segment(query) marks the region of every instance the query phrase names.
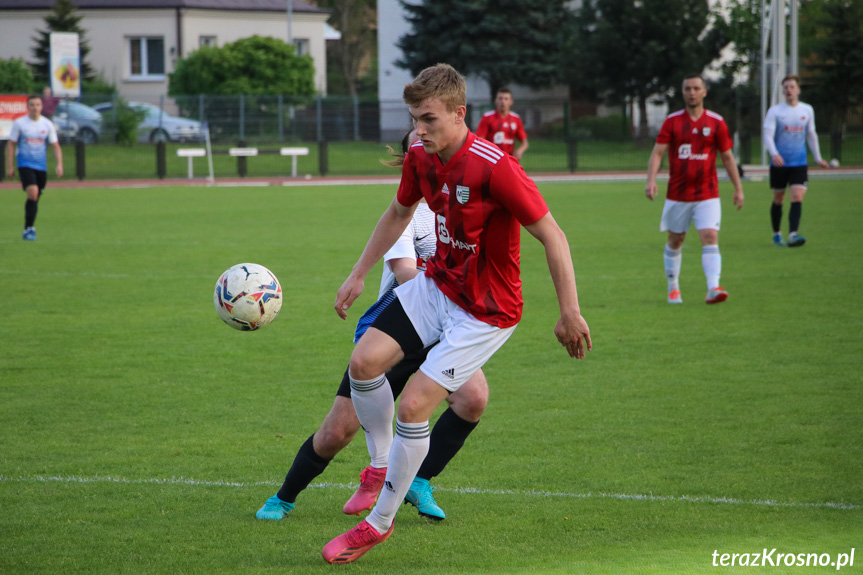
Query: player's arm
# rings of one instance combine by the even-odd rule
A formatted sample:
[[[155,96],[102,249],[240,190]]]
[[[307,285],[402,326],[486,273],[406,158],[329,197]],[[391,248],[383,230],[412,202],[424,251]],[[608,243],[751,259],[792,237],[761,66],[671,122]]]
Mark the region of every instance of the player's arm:
[[[55,141],[52,145],[53,151],[54,156],[57,164],[56,171],[58,177],[62,177],[64,175],[63,162],[63,157],[61,147],[59,143]]]
[[[347,319],[347,310],[364,289],[364,279],[370,270],[384,255],[393,245],[410,222],[416,205],[404,206],[394,197],[390,205],[379,220],[358,261],[350,274],[338,291],[334,306],[337,313],[342,319]]]
[[[785,162],[779,153],[775,143],[775,135],[776,123],[775,116],[771,107],[766,116],[762,131],[764,144],[771,158],[772,165],[776,167],[783,167]]]
[[[11,139],[7,141],[6,152],[6,156],[7,175],[10,179],[14,177],[14,167],[15,149],[17,144],[16,140]]]
[[[661,166],[663,156],[668,148],[668,144],[664,144],[656,143],[651,153],[648,163],[647,182],[645,188],[645,193],[647,198],[652,201],[657,194],[657,189],[656,178]]]
[[[417,262],[416,258],[394,258],[386,262],[395,276],[399,284],[402,285],[413,278],[421,272],[417,267]]]
[[[809,121],[807,127],[806,140],[810,150],[817,164],[824,168],[830,168],[829,164],[822,158],[816,130],[815,128],[814,115],[813,113],[811,121]]]
[[[733,147],[721,153],[721,158],[726,171],[734,187],[733,203],[739,211],[743,207],[744,197],[739,173],[733,153]]]
[[[574,271],[568,242],[565,235],[549,212],[532,224],[525,226],[528,231],[542,243],[545,249],[548,265],[559,303],[561,316],[553,330],[560,343],[564,346],[571,357],[581,359],[585,357],[585,351],[593,349],[588,325],[580,313]]]
[[[514,155],[520,162],[524,153],[526,152],[529,146],[528,140],[526,136],[524,140],[520,140],[520,144],[518,148],[514,151]]]

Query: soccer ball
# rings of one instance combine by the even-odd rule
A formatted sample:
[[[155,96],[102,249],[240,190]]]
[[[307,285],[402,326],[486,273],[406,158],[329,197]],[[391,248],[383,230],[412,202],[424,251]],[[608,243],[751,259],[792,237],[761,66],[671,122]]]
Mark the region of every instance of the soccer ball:
[[[240,331],[254,331],[270,323],[279,313],[282,303],[282,290],[279,282],[273,273],[263,266],[251,263],[244,263],[233,266],[223,273],[217,282],[214,293],[214,304],[219,317],[228,325]]]
[[[830,160],[829,165],[833,168],[838,168],[840,165],[840,163],[838,159],[834,158]]]

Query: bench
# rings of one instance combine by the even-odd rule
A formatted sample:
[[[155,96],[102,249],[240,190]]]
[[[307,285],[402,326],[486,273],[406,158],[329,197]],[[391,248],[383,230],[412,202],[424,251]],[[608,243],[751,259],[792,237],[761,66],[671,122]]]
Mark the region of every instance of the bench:
[[[193,148],[189,149],[177,149],[177,157],[186,157],[188,160],[188,178],[193,180],[193,159],[196,157],[202,157],[206,155],[206,150],[202,148]]]
[[[309,154],[309,148],[305,147],[282,147],[278,153],[282,156],[290,156],[292,159],[292,165],[291,176],[297,178],[297,156],[304,156]],[[230,148],[228,152],[230,156],[244,158],[257,156],[261,154],[275,153],[275,150],[258,150],[258,148],[237,147]]]

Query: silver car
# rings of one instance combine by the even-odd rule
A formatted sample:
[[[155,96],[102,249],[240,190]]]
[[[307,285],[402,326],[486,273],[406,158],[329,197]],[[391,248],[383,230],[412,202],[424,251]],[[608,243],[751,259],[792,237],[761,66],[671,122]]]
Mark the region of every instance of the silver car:
[[[82,141],[87,144],[97,143],[101,135],[103,119],[98,111],[86,105],[72,101],[61,100],[57,105],[52,119],[56,126],[61,139]]]
[[[156,105],[138,102],[127,102],[128,107],[145,112],[145,116],[138,126],[138,141],[142,143],[163,141],[180,142],[188,141],[195,142],[204,140],[200,122],[170,115],[162,110]],[[113,108],[113,103],[96,104],[93,108],[103,114],[110,113]]]

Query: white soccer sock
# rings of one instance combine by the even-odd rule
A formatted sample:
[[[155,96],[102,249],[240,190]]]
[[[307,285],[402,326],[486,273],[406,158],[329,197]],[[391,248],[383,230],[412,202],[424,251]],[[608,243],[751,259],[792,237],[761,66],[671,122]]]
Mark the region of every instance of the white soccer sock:
[[[702,257],[702,264],[707,283],[708,291],[719,286],[719,281],[721,273],[722,262],[721,255],[719,251],[718,245],[709,245],[703,246]]]
[[[668,282],[668,292],[679,290],[679,277],[681,268],[682,256],[681,248],[675,249],[677,250],[672,249],[666,244],[664,251],[664,257],[665,271]]]
[[[352,401],[359,420],[365,433],[368,451],[371,458],[371,465],[376,468],[387,467],[389,454],[393,439],[392,423],[394,416],[394,400],[391,388],[385,374],[372,380],[364,381],[355,380],[349,373]]]
[[[397,511],[408,491],[413,480],[428,452],[430,440],[429,422],[415,423],[403,423],[397,419],[396,434],[390,453],[390,460],[385,483],[375,506],[365,520],[380,533],[385,533],[391,526]]]

